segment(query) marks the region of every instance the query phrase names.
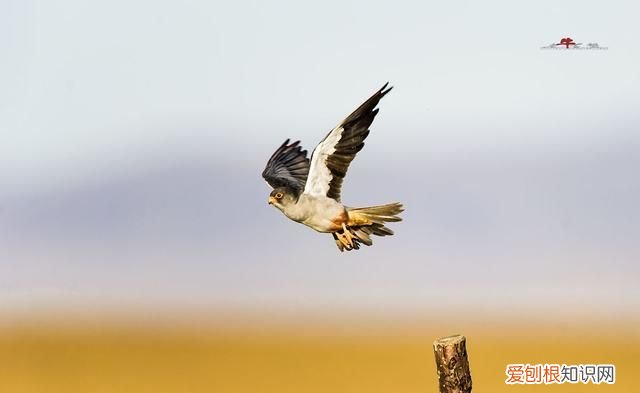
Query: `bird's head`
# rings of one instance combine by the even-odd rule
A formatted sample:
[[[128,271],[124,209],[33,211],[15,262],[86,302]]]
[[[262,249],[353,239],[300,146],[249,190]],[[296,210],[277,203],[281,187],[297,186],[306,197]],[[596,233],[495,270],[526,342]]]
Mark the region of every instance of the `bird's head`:
[[[270,194],[268,201],[268,203],[274,206],[280,210],[289,205],[295,204],[296,200],[295,191],[287,187],[276,187]]]

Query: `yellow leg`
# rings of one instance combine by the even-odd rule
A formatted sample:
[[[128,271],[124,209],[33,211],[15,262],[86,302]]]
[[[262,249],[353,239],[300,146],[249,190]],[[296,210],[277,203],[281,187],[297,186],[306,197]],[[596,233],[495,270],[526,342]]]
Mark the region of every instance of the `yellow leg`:
[[[351,249],[354,247],[353,241],[353,237],[351,233],[347,228],[345,223],[342,223],[342,227],[344,232],[344,236],[350,250]]]
[[[346,238],[345,235],[338,232],[336,232],[337,239],[345,249],[350,250],[351,250],[351,247],[350,247]]]
[[[351,234],[346,228],[345,224],[343,224],[343,232],[337,231],[333,233],[336,237],[336,242],[337,242],[341,243],[337,246],[341,249],[342,252],[342,248],[349,250],[352,250],[354,247]],[[341,244],[344,247],[340,247]]]

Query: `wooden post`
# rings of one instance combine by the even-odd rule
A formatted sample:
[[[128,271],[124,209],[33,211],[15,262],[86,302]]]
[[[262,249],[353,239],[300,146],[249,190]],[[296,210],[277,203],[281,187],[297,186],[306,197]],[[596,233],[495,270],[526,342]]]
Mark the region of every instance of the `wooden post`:
[[[466,348],[466,338],[461,335],[454,335],[437,339],[433,344],[439,382],[439,393],[471,393],[472,387],[472,382]]]

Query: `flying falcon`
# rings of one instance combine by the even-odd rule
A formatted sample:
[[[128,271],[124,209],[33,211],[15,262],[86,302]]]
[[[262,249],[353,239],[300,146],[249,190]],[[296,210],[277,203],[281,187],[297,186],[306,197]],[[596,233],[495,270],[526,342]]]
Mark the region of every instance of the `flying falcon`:
[[[307,151],[302,149],[299,141],[290,144],[288,138],[270,158],[263,172],[262,176],[273,189],[267,202],[274,206],[290,219],[303,224],[321,233],[331,233],[340,251],[358,249],[361,244],[372,245],[371,235],[384,236],[393,235],[392,231],[385,226],[385,222],[396,222],[402,219],[397,215],[403,211],[403,205],[396,203],[370,207],[353,208],[342,205],[340,196],[342,183],[351,162],[364,145],[364,141],[369,133],[369,128],[378,112],[377,106],[379,102],[391,89],[387,83],[345,119],[329,132],[312,153],[310,161],[307,157]]]

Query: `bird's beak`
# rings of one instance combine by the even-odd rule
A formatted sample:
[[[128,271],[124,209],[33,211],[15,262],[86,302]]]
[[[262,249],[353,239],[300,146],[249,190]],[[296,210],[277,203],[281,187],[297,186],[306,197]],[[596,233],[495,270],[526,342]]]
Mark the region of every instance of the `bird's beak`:
[[[275,204],[276,200],[273,196],[270,196],[268,200],[268,204],[272,205]]]

